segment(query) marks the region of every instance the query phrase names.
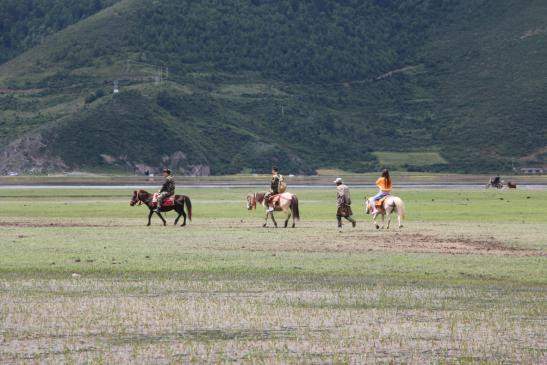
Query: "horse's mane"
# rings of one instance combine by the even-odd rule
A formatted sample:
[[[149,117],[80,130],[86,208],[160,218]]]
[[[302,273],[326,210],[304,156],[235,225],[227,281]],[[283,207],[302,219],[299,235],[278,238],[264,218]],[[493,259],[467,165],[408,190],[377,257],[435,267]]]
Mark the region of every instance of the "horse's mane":
[[[257,192],[256,194],[255,192],[255,197],[257,202],[261,204],[264,200],[264,198],[266,194],[266,193],[261,192]]]
[[[145,190],[141,189],[139,189],[138,191],[137,189],[137,194],[139,195],[143,195],[148,196],[152,195],[152,194]]]

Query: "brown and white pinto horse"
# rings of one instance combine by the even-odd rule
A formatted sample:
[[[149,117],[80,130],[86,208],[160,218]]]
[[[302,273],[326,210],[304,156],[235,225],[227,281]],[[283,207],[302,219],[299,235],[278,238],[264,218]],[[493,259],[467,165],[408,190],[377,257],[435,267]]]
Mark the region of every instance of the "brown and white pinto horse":
[[[279,205],[275,206],[275,211],[283,211],[287,216],[284,225],[285,229],[288,225],[289,220],[292,215],[292,228],[295,228],[295,220],[300,220],[298,198],[292,193],[284,192],[286,193],[279,194]],[[266,192],[258,192],[253,194],[248,194],[246,198],[248,210],[256,209],[257,203],[263,205],[268,210],[268,205],[265,199]],[[266,227],[269,215],[276,228],[277,228],[277,223],[272,212],[267,211],[263,227]]]
[[[186,205],[189,220],[192,221],[192,205],[189,197],[184,195],[175,195],[173,204],[168,206],[164,205],[160,208],[160,212],[164,212],[175,210],[178,214],[178,215],[174,222],[176,226],[182,214],[184,220],[181,226],[185,226],[187,216],[184,207]],[[130,206],[145,204],[149,209],[148,222],[147,226],[151,226],[151,218],[156,208],[156,204],[153,200],[153,194],[143,190],[133,191],[132,198],[130,202]],[[162,221],[164,226],[166,225],[166,221],[159,211],[156,213]]]

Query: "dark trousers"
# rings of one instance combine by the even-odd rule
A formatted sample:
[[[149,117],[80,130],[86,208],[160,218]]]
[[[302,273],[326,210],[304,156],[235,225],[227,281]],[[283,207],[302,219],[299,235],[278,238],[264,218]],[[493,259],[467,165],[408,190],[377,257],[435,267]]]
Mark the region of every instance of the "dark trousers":
[[[342,218],[344,218],[350,222],[353,223],[356,221],[350,216],[344,217],[340,216],[342,215],[338,215],[336,216],[338,223],[338,227],[341,227],[342,225]]]

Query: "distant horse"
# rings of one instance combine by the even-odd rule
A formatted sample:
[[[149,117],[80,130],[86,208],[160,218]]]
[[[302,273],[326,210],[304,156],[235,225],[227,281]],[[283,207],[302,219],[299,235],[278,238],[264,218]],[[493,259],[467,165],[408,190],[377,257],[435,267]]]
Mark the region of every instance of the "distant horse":
[[[300,220],[298,198],[292,193],[284,192],[286,193],[279,194],[279,205],[275,206],[275,211],[283,211],[287,216],[284,225],[285,229],[288,225],[289,220],[292,215],[292,228],[295,228],[295,220]],[[257,203],[263,205],[268,210],[268,204],[265,200],[266,193],[262,192],[258,192],[253,194],[248,194],[246,198],[248,210],[256,209]],[[272,212],[267,211],[263,227],[267,226],[268,217],[269,216],[277,229],[277,223]]]
[[[376,222],[376,218],[380,213],[382,216],[382,228],[384,228],[384,223],[385,215],[389,216],[388,217],[387,225],[386,229],[389,229],[390,224],[391,220],[391,214],[396,210],[398,221],[398,227],[403,228],[402,221],[405,215],[405,206],[403,201],[399,197],[393,196],[388,196],[382,201],[382,206],[378,208],[376,213],[372,217],[376,229],[380,228],[379,224]],[[372,210],[372,204],[375,203],[366,197],[364,203],[365,207],[365,213],[370,214]]]
[[[166,225],[166,221],[160,212],[164,212],[174,210],[178,213],[177,217],[174,222],[176,226],[182,214],[184,220],[182,226],[186,226],[187,215],[184,208],[186,204],[188,215],[188,219],[192,221],[192,206],[190,198],[184,195],[176,195],[169,198],[165,198],[163,202],[164,203],[159,212],[156,213],[162,221],[164,226]],[[143,190],[133,191],[132,198],[130,202],[130,206],[145,204],[149,209],[148,222],[147,226],[151,226],[151,218],[156,208],[156,203],[153,198],[153,194]],[[170,205],[166,205],[165,203],[167,199],[173,199],[173,203]]]
[[[508,181],[506,187],[507,185],[507,188],[511,189],[515,189],[517,188],[517,184],[510,181]]]

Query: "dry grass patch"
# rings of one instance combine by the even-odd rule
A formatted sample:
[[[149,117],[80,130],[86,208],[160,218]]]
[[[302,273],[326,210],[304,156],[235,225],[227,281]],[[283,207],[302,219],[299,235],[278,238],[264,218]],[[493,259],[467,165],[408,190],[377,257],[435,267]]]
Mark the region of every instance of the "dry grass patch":
[[[476,361],[511,362],[538,362],[545,356],[545,322],[537,317],[541,312],[543,293],[521,289],[487,290],[472,288],[433,288],[412,286],[356,285],[339,289],[315,284],[295,291],[288,282],[203,280],[175,281],[118,281],[83,279],[79,280],[25,280],[2,285],[1,303],[0,360],[4,362],[35,361],[59,362],[70,361],[139,362],[204,361],[269,362],[328,361],[357,362],[394,360],[413,363],[453,361],[472,356]]]

